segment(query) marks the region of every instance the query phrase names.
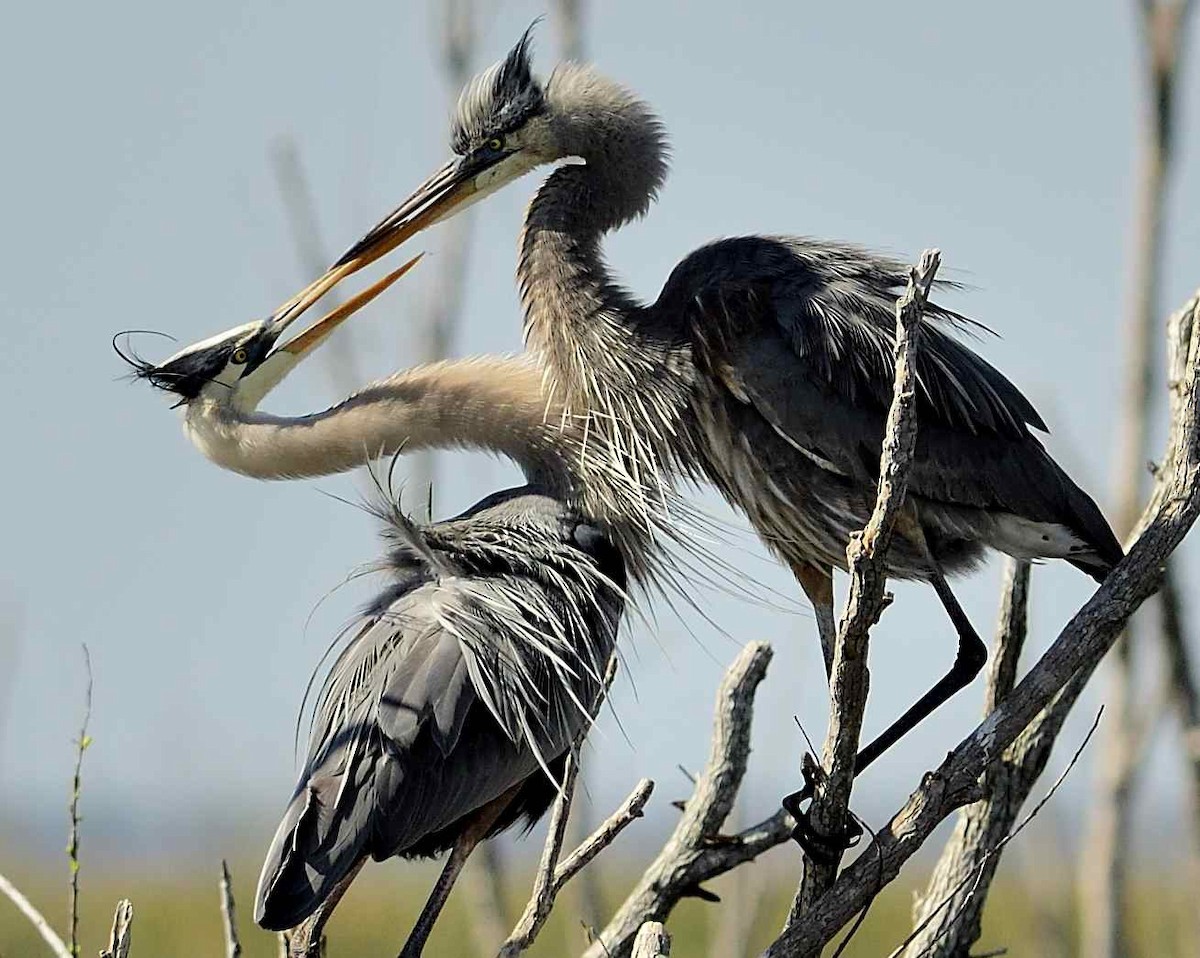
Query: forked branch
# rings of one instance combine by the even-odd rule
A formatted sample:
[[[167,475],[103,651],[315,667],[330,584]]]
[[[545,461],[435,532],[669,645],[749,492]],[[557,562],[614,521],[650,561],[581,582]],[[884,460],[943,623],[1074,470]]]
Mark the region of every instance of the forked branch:
[[[907,289],[896,305],[896,336],[893,396],[886,423],[875,508],[864,530],[852,536],[847,551],[851,587],[837,630],[830,690],[830,720],[823,752],[823,773],[817,779],[809,817],[812,832],[826,837],[844,835],[870,681],[867,660],[869,632],[892,599],[885,590],[887,579],[887,554],[894,528],[902,518],[909,473],[916,441],[916,354],[920,324],[940,262],[940,251],[929,249],[923,252],[917,267],[911,269]],[[806,855],[803,877],[788,920],[788,927],[830,886],[837,872],[841,852],[835,852],[823,861]]]
[[[1135,611],[1159,587],[1164,563],[1200,516],[1200,320],[1200,296],[1186,306],[1191,321],[1172,323],[1173,331],[1189,327],[1183,347],[1187,360],[1180,390],[1179,414],[1172,420],[1166,453],[1152,493],[1126,557],[1062,631],[1049,649],[1018,684],[1011,696],[954,749],[935,771],[927,774],[919,787],[875,839],[870,848],[840,874],[831,888],[764,953],[772,958],[811,953],[832,939],[872,898],[880,885],[893,881],[900,869],[945,817],[977,796],[979,779],[1029,725],[1065,688],[1084,683]]]

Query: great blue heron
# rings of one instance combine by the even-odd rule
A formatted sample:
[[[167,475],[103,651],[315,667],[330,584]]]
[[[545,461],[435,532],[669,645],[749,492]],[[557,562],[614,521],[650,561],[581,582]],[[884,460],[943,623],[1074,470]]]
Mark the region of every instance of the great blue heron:
[[[908,275],[904,265],[853,246],[790,237],[752,236],[720,240],[693,252],[675,267],[655,303],[643,304],[616,283],[601,254],[603,235],[646,213],[667,175],[666,137],[659,119],[634,93],[581,64],[561,64],[543,85],[532,73],[528,30],[506,57],[473,80],[460,97],[453,123],[453,158],[289,305],[300,309],[340,281],[419,232],[541,165],[575,158],[546,177],[528,208],[520,244],[518,272],[524,307],[526,340],[542,357],[551,386],[574,413],[591,412],[592,427],[637,464],[638,474],[673,471],[709,478],[748,517],[769,549],[787,562],[816,608],[827,669],[833,652],[832,569],[844,567],[848,537],[864,525],[873,507],[884,422],[892,387],[893,304]],[[945,580],[979,565],[987,546],[1020,558],[1062,558],[1101,581],[1123,552],[1098,507],[1051,458],[1032,431],[1047,428],[1030,403],[1008,379],[950,334],[976,323],[930,303],[917,365],[919,429],[905,516],[889,553],[890,576],[930,581],[956,629],[959,647],[951,670],[858,756],[860,770],[979,673],[987,652]]]
[[[569,750],[595,716],[624,605],[626,574],[621,550],[605,531],[563,500],[561,451],[525,434],[502,438],[493,426],[488,445],[515,458],[525,468],[528,485],[491,495],[455,519],[418,528],[390,500],[378,508],[391,549],[381,567],[391,582],[346,632],[352,636],[327,676],[317,703],[306,763],[262,869],[254,917],[264,928],[282,930],[304,925],[293,947],[300,951],[316,936],[366,858],[429,857],[451,850],[445,868],[402,953],[418,956],[459,871],[476,844],[522,820],[531,826],[555,797]],[[445,366],[438,367],[441,387],[422,394],[411,375],[376,385],[328,412],[290,421],[255,413],[258,403],[328,332],[407,269],[410,263],[284,345],[277,342],[288,321],[251,323],[186,348],[158,365],[133,359],[136,375],[179,397],[190,437],[208,457],[228,468],[261,476],[310,474],[352,468],[402,444],[470,440],[434,417],[429,396],[441,396],[443,415],[475,419],[480,410],[452,412],[454,399],[468,399],[468,390],[446,393]],[[525,363],[458,368],[507,385],[504,402],[536,402],[538,422],[546,407]],[[533,413],[504,416],[491,411],[494,421],[535,430]],[[412,413],[417,395],[425,418]]]

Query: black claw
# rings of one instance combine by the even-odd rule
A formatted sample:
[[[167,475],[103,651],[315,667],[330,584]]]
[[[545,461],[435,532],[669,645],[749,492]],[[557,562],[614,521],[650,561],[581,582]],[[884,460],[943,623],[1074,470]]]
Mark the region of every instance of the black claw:
[[[861,839],[863,832],[861,825],[852,818],[833,834],[823,834],[813,827],[807,811],[801,811],[798,816],[793,814],[796,824],[792,831],[791,836],[809,858],[818,864],[829,866],[835,865],[844,851],[856,845]]]
[[[804,761],[803,768],[804,785],[800,790],[784,797],[780,803],[796,823],[790,835],[810,859],[819,864],[835,865],[845,850],[857,844],[863,833],[861,825],[851,816],[850,820],[834,834],[823,834],[813,827],[807,810],[801,806],[813,797],[821,770],[814,762]]]

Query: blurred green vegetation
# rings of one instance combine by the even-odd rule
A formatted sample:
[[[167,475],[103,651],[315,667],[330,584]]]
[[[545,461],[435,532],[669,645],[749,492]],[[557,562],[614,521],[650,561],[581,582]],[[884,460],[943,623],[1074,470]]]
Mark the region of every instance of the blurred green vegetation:
[[[80,929],[82,956],[94,956],[106,941],[114,905],[121,896],[132,899],[135,911],[132,958],[224,955],[217,878],[219,862],[205,875],[193,867],[174,873],[160,868],[134,875],[101,875],[85,859]],[[394,862],[369,866],[339,908],[328,930],[331,956],[386,956],[396,954],[436,874],[435,867]],[[708,943],[734,909],[748,931],[741,955],[755,955],[774,936],[783,919],[795,882],[792,873],[764,864],[752,891],[729,875],[711,886],[724,900],[716,906],[690,900],[678,907],[669,924],[678,958],[715,958]],[[1036,888],[1009,878],[999,881],[990,897],[979,954],[1006,947],[1010,956],[1074,955],[1071,889],[1065,874],[1062,879],[1038,878]],[[1185,882],[1136,883],[1132,912],[1136,955],[1163,958],[1185,954],[1185,909],[1195,909],[1194,892]],[[875,903],[845,955],[876,958],[889,953],[909,931],[909,911],[921,874],[888,888]],[[530,955],[561,958],[580,954],[586,945],[576,888],[569,886]],[[459,888],[453,896],[425,953],[432,958],[469,958],[481,954],[471,933],[466,895]],[[258,866],[248,861],[231,863],[245,958],[275,958],[276,939],[252,925],[252,897]],[[57,929],[65,929],[67,876],[65,866],[59,876],[9,874]],[[48,954],[45,945],[10,903],[0,898],[0,957],[27,958]],[[632,882],[632,873],[619,877],[613,865],[604,871],[605,906],[612,908]],[[510,880],[507,904],[512,921],[528,894],[528,873]]]

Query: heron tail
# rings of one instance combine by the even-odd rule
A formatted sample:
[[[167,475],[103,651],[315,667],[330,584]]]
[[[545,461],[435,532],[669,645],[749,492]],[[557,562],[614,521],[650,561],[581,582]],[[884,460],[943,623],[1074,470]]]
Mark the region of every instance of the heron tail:
[[[355,809],[339,812],[336,806],[342,776],[309,778],[293,797],[269,849],[258,884],[254,915],[256,923],[266,930],[281,931],[293,928],[312,915],[342,881],[365,858],[369,830],[356,820]]]

